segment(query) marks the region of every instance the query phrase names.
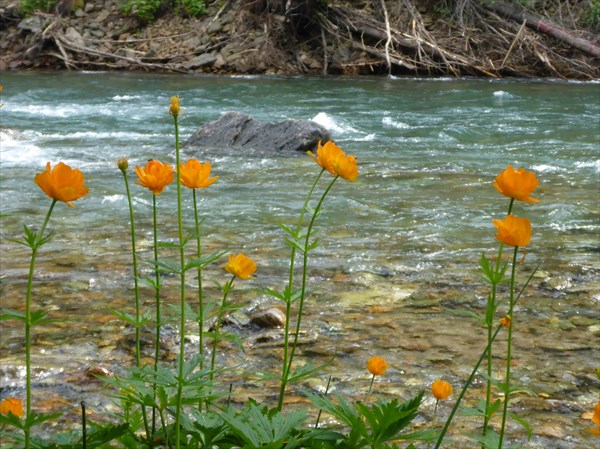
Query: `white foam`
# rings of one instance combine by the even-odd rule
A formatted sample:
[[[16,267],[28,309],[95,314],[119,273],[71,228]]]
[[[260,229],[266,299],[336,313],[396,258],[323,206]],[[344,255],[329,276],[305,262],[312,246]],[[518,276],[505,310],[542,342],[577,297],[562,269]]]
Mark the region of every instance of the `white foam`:
[[[399,129],[408,129],[411,127],[408,124],[403,122],[397,121],[392,118],[388,116],[387,116],[382,119],[382,123],[384,126],[391,127]]]
[[[580,168],[594,168],[597,170],[595,171],[600,171],[600,159],[593,161],[586,161],[584,162],[578,161],[574,163],[575,167]]]
[[[12,165],[17,164],[22,165],[34,163],[39,163],[40,157],[42,150],[37,146],[27,141],[27,139],[24,135],[17,131],[8,129],[2,129],[0,132],[0,161],[3,165],[7,163]]]
[[[111,100],[116,101],[127,101],[134,100],[142,98],[141,97],[137,95],[116,95],[112,97]]]
[[[513,96],[509,93],[501,90],[499,91],[495,91],[493,94],[494,97],[507,98],[513,98]]]
[[[537,172],[562,172],[566,171],[565,169],[557,166],[545,164],[540,164],[539,165],[535,165],[531,168]]]
[[[356,129],[340,120],[336,120],[335,118],[324,112],[320,112],[315,116],[311,120],[324,127],[328,130],[335,133],[339,133],[358,132]]]
[[[109,203],[113,203],[118,201],[124,198],[124,195],[118,194],[114,194],[116,195],[108,195],[104,196],[101,202],[103,204],[107,202]]]

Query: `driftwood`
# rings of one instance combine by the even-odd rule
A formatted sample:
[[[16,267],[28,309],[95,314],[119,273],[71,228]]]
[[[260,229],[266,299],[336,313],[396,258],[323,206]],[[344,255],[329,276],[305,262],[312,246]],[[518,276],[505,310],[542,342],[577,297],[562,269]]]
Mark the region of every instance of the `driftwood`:
[[[528,27],[538,32],[546,34],[563,42],[594,57],[600,57],[600,47],[585,39],[575,36],[563,29],[532,13],[518,9],[513,5],[493,2],[486,7],[495,12],[518,22],[523,23]]]

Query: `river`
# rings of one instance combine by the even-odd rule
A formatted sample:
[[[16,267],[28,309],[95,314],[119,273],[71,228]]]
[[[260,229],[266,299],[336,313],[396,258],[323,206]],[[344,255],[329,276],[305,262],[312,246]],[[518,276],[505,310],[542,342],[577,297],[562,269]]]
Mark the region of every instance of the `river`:
[[[203,124],[235,109],[272,122],[286,118],[314,120],[328,128],[339,147],[358,158],[360,176],[355,183],[337,181],[317,222],[321,243],[310,259],[306,328],[309,343],[302,356],[317,363],[337,354],[329,372],[338,391],[364,397],[369,381],[364,365],[370,355],[386,356],[392,368],[377,384],[382,394],[408,396],[441,376],[458,386],[465,380],[484,345],[484,331],[475,320],[452,313],[459,308],[482,312],[487,294],[477,270],[482,251],[491,258],[497,248],[491,219],[504,216],[509,202],[491,186],[495,176],[509,164],[535,172],[541,184],[534,194],[540,204],[516,204],[514,213],[532,220],[533,236],[517,278],[522,284],[535,266],[541,265],[515,314],[515,378],[539,396],[517,396],[514,408],[531,423],[535,435],[525,448],[593,448],[587,415],[598,399],[600,275],[599,255],[600,84],[576,82],[386,78],[291,78],[260,76],[177,76],[111,73],[3,72],[2,79],[0,179],[2,306],[22,308],[28,267],[28,252],[7,239],[18,238],[24,224],[39,227],[50,202],[32,181],[48,162],[62,161],[82,170],[91,191],[71,209],[59,203],[49,224],[57,236],[39,252],[33,303],[63,321],[35,329],[34,359],[37,395],[43,389],[47,408],[75,411],[82,396],[99,411],[111,406],[98,384],[84,377],[87,369],[99,365],[117,371],[131,356],[121,341],[131,330],[111,317],[107,307],[131,310],[132,302],[128,215],[123,182],[115,160],[126,156],[132,168],[152,158],[173,163],[173,131],[168,109],[170,95],[181,96],[180,131],[184,140]],[[211,162],[219,181],[201,194],[205,251],[224,249],[247,254],[257,260],[257,279],[238,287],[233,297],[247,314],[277,304],[260,289],[282,287],[289,251],[278,223],[294,224],[305,193],[318,171],[315,163],[305,154],[276,154],[268,149],[243,152],[217,148],[185,153]],[[2,322],[2,395],[23,393],[23,331],[16,322]],[[246,344],[242,373],[277,367],[278,343],[246,329],[239,331]],[[151,258],[151,196],[134,184],[133,189],[141,257]],[[175,188],[171,185],[158,199],[161,240],[177,238]],[[207,277],[223,281],[223,262],[207,268]],[[227,347],[221,356],[229,364],[241,363],[238,351]],[[167,279],[166,300],[177,304],[176,281]],[[422,420],[431,419],[433,399],[427,399]],[[481,380],[468,398],[475,400],[484,385]],[[145,306],[152,307],[152,293],[145,288]],[[524,434],[517,425],[510,432],[521,441]],[[219,293],[210,283],[206,294],[216,299]],[[255,397],[273,399],[256,386]],[[458,423],[453,436],[467,432]],[[192,227],[192,215],[186,213],[186,226]]]

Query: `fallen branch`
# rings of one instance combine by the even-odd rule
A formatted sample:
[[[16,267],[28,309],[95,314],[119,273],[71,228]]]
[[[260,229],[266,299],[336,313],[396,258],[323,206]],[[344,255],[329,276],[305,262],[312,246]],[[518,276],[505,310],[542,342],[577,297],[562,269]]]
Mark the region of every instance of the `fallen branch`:
[[[526,26],[536,31],[548,35],[568,44],[573,47],[582,51],[585,53],[595,57],[600,57],[600,47],[585,39],[573,35],[555,25],[546,21],[534,14],[518,9],[515,6],[494,2],[486,6],[486,8],[520,23],[525,22]]]

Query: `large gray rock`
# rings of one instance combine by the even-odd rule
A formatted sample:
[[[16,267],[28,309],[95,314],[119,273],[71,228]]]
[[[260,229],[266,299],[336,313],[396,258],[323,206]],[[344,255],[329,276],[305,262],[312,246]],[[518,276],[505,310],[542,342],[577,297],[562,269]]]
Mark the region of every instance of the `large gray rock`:
[[[329,133],[324,127],[314,122],[310,121],[288,119],[280,122],[261,122],[250,116],[239,112],[227,112],[219,119],[206,124],[193,134],[184,144],[187,148],[222,148],[245,149],[260,149],[282,151],[286,152],[315,150],[320,139],[323,143],[331,139]]]

